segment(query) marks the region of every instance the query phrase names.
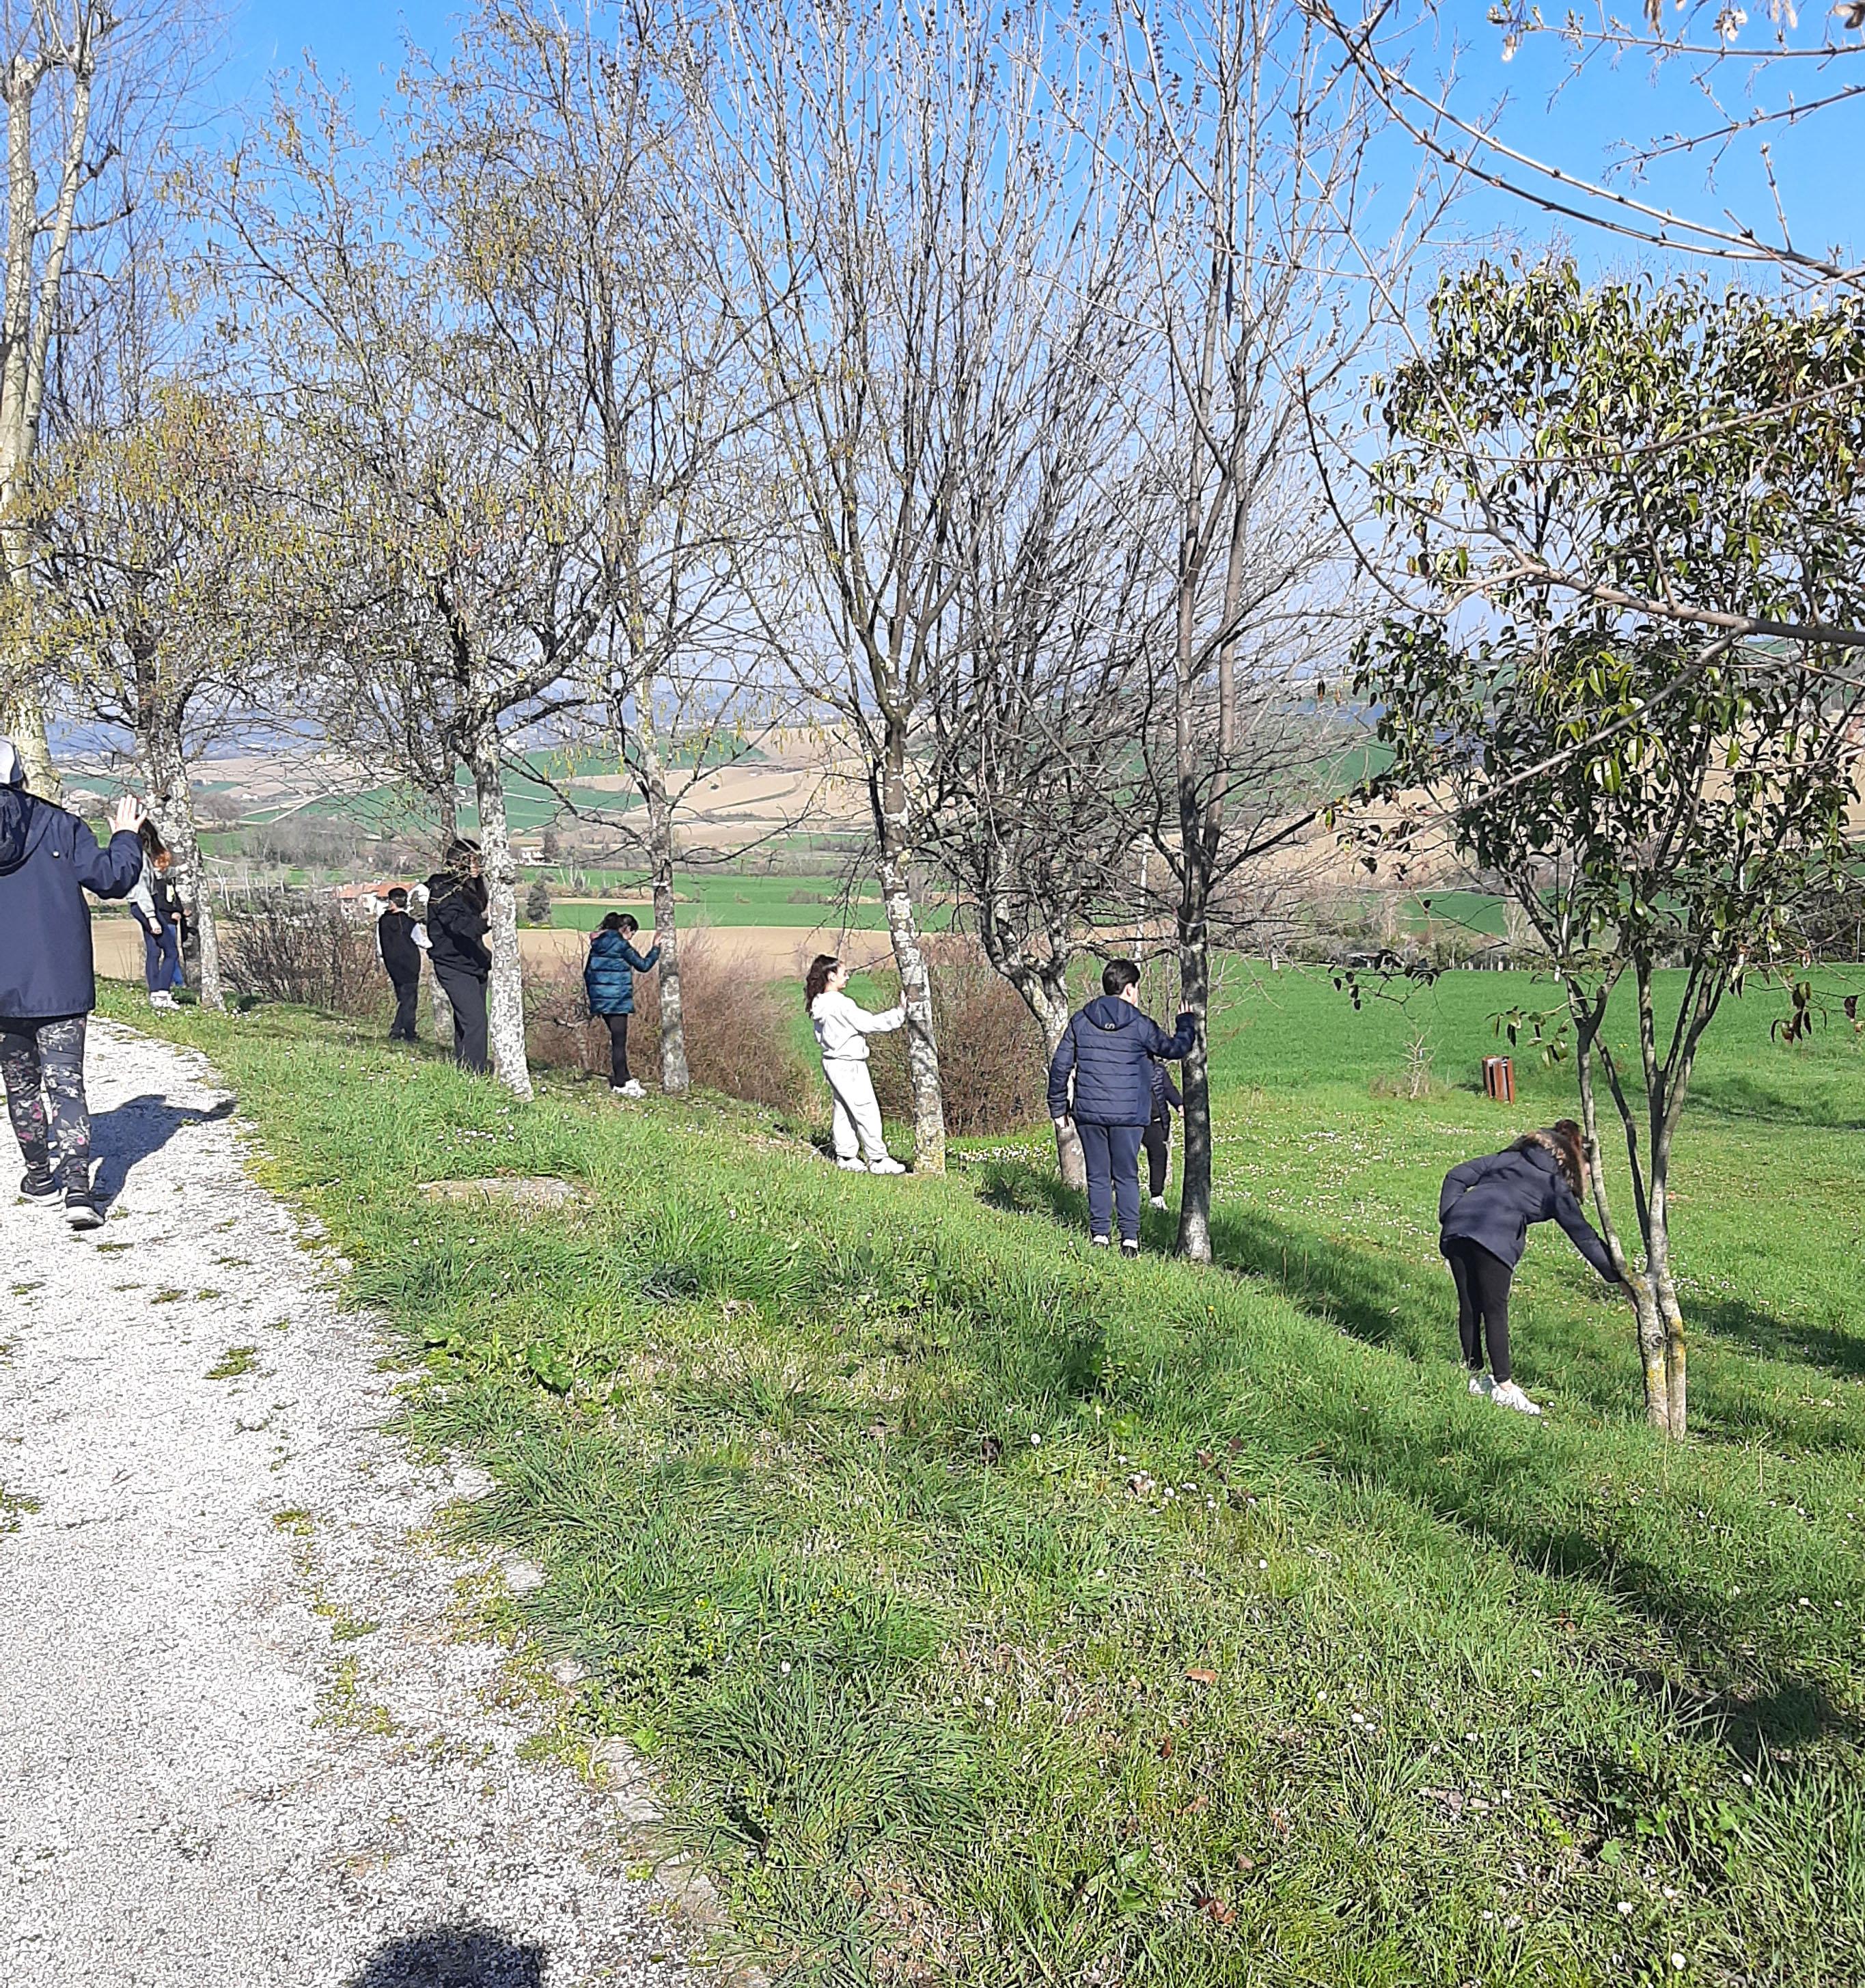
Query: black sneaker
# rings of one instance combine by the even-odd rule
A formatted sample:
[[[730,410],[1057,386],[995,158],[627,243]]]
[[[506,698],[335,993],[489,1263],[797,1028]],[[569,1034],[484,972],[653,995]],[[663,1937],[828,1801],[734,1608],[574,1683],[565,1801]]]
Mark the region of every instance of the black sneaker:
[[[104,1213],[90,1192],[85,1189],[72,1189],[66,1193],[65,1198],[65,1218],[68,1226],[75,1231],[90,1230],[102,1226],[105,1219]]]
[[[1120,1252],[1124,1259],[1136,1259],[1140,1255],[1140,1245],[1137,1239],[1123,1238],[1120,1246]]]
[[[62,1192],[56,1182],[49,1174],[38,1178],[29,1172],[22,1179],[19,1188],[19,1195],[28,1202],[41,1204],[49,1204],[59,1199]]]

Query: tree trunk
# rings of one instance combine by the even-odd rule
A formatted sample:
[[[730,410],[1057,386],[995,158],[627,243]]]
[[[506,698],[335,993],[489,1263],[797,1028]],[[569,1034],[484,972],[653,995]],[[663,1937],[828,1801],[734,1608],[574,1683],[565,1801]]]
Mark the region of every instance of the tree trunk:
[[[1198,1025],[1193,1045],[1182,1060],[1183,1141],[1181,1202],[1177,1243],[1178,1253],[1189,1260],[1205,1264],[1212,1261],[1211,1217],[1213,1150],[1207,1027],[1209,1001],[1208,933],[1201,910],[1182,901],[1179,921],[1178,949],[1181,978],[1180,1009],[1196,1016]],[[1189,898],[1194,877],[1188,863],[1186,892]]]
[[[1052,1063],[1071,1019],[1066,986],[1066,962],[1038,971],[1027,965],[1010,966],[992,962],[1015,988],[1042,1031],[1048,1060]],[[1086,1186],[1085,1156],[1073,1118],[1055,1128],[1059,1170],[1063,1186],[1076,1192],[1085,1192]]]
[[[173,857],[178,895],[194,916],[200,955],[199,1000],[204,1008],[224,1012],[226,1004],[219,961],[217,922],[212,905],[192,803],[191,789],[180,739],[169,725],[157,723],[140,743],[151,782],[151,800],[157,826]]]
[[[488,727],[474,742],[471,762],[475,783],[484,874],[488,891],[492,964],[488,988],[488,1045],[496,1075],[517,1097],[529,1100],[534,1094],[526,1054],[522,972],[518,941],[516,871],[509,840],[501,766],[495,739]]]
[[[661,949],[657,969],[662,1090],[668,1096],[684,1096],[691,1089],[684,1034],[674,890],[675,852],[672,806],[651,710],[651,687],[644,683],[637,700],[636,735],[640,761],[640,783],[648,816],[655,944]]]
[[[945,1172],[945,1128],[930,975],[915,918],[908,864],[911,852],[905,778],[904,734],[890,740],[888,760],[879,789],[880,877],[889,933],[907,1012],[908,1075],[914,1119],[914,1170],[932,1174]]]
[[[429,980],[431,1019],[436,1043],[444,1050],[451,1050],[454,1040],[451,1006],[428,958],[426,964]],[[446,851],[458,836],[458,791],[452,769],[449,769],[447,785],[436,794],[440,819],[440,854],[443,864],[446,859]]]

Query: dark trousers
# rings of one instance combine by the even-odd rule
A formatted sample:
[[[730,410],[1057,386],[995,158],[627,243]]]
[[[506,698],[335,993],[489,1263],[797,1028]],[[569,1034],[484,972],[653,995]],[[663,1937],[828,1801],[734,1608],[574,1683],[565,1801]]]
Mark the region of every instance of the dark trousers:
[[[608,1013],[602,1016],[610,1033],[611,1055],[611,1087],[618,1088],[630,1082],[627,1043],[630,1016],[624,1013]]]
[[[461,1067],[481,1075],[490,1072],[488,1050],[487,981],[482,977],[449,968],[435,968],[436,976],[453,1009],[455,1062]]]
[[[411,975],[390,971],[389,975],[396,999],[396,1010],[389,1033],[390,1040],[417,1041],[416,1019],[420,987],[419,967]]]
[[[146,989],[150,992],[167,991],[186,986],[181,958],[179,935],[175,925],[163,923],[153,933],[144,928]]]
[[[1485,1343],[1489,1371],[1498,1383],[1509,1380],[1512,1372],[1509,1334],[1509,1303],[1513,1270],[1492,1253],[1476,1242],[1462,1239],[1448,1239],[1442,1249],[1451,1266],[1458,1300],[1460,1335],[1465,1364],[1473,1371],[1480,1371],[1485,1364]]]
[[[1144,1128],[1139,1125],[1102,1125],[1078,1121],[1076,1127],[1085,1156],[1090,1232],[1096,1236],[1110,1235],[1111,1217],[1117,1206],[1120,1232],[1123,1240],[1138,1241],[1140,1229],[1140,1202],[1137,1167]]]
[[[1142,1142],[1147,1163],[1148,1194],[1156,1199],[1164,1195],[1169,1168],[1170,1122],[1156,1119],[1148,1124],[1144,1132]]]
[[[8,1114],[29,1175],[37,1182],[52,1178],[68,1192],[87,1192],[90,1185],[90,1124],[85,1091],[83,1069],[86,1018],[80,1016],[44,1021],[0,1020],[0,1077],[3,1077]]]

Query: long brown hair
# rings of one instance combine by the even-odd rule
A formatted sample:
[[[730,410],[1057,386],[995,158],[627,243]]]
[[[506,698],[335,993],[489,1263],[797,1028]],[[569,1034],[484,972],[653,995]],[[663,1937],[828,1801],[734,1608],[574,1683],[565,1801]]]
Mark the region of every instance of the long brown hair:
[[[1582,1190],[1585,1177],[1583,1138],[1581,1128],[1574,1120],[1562,1119],[1549,1128],[1526,1134],[1515,1143],[1515,1150],[1524,1151],[1536,1147],[1551,1152],[1572,1189],[1577,1194]]]
[[[826,991],[829,976],[840,963],[838,957],[819,954],[813,961],[808,970],[804,983],[805,1008],[807,1013],[813,1009],[815,1000]]]

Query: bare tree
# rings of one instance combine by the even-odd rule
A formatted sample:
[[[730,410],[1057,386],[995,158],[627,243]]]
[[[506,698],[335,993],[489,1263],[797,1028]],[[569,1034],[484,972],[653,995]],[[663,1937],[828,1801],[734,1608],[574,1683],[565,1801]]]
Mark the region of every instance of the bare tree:
[[[1147,458],[1177,512],[1154,719],[1141,734],[1156,800],[1144,830],[1175,932],[1182,1006],[1199,1018],[1199,1039],[1184,1064],[1184,1161],[1178,1247],[1189,1258],[1209,1260],[1212,1152],[1206,1039],[1215,941],[1251,871],[1302,833],[1327,798],[1328,744],[1307,715],[1318,679],[1351,644],[1358,609],[1336,519],[1311,458],[1302,409],[1309,397],[1331,397],[1396,306],[1395,279],[1431,208],[1419,198],[1400,204],[1376,257],[1357,233],[1361,177],[1375,127],[1371,94],[1337,59],[1333,38],[1292,0],[1215,0],[1162,13],[1119,8],[1127,110],[1120,150],[1145,180],[1151,237],[1150,282],[1135,310],[1157,327],[1160,356],[1138,422]]]
[[[943,1169],[944,1128],[931,994],[914,893],[924,812],[917,802],[933,688],[960,646],[958,525],[966,495],[1005,475],[1028,440],[1027,414],[1042,385],[1025,349],[1033,310],[1047,303],[1042,278],[1081,211],[1083,144],[1056,103],[1052,66],[1042,61],[1043,11],[1032,5],[908,7],[902,15],[870,13],[844,0],[742,0],[724,19],[725,64],[704,129],[715,197],[731,252],[720,281],[770,391],[775,472],[793,503],[781,578],[799,599],[792,619],[767,618],[802,688],[830,713],[866,773],[887,926],[906,1005],[916,1167]]]
[[[601,34],[538,0],[487,7],[451,67],[428,85],[453,143],[479,159],[481,195],[504,218],[479,265],[506,313],[535,316],[546,292],[570,342],[565,427],[576,449],[603,616],[583,673],[645,809],[658,964],[662,1087],[676,1095],[689,1089],[675,902],[676,819],[687,789],[748,746],[748,725],[769,715],[763,646],[740,592],[735,541],[753,500],[748,456],[759,384],[735,315],[718,295],[708,213],[694,195],[689,165],[694,59],[675,21],[642,13]]]
[[[215,280],[241,310],[293,450],[301,597],[323,629],[306,647],[421,675],[420,708],[473,776],[491,918],[490,1039],[498,1075],[519,1096],[529,1096],[515,884],[505,798],[505,760],[509,739],[571,697],[566,686],[600,622],[600,602],[567,409],[574,407],[571,326],[548,298],[531,315],[505,314],[485,280],[485,232],[498,225],[482,154],[445,142],[426,105],[406,155],[383,160],[357,139],[343,106],[313,80],[301,101],[275,105],[267,145],[251,144],[194,181]],[[403,218],[397,240],[377,225],[384,211]],[[318,661],[315,680],[340,686],[356,678],[328,674]]]

